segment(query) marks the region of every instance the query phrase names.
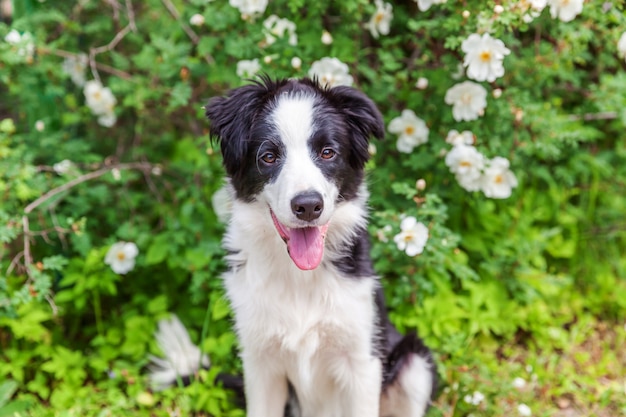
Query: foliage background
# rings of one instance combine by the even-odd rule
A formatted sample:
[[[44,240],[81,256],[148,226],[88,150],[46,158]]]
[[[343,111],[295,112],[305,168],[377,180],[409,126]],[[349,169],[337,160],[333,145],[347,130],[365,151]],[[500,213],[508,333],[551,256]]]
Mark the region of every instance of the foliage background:
[[[407,107],[424,119],[431,130],[428,143],[407,154],[397,152],[393,135],[376,145],[377,151],[368,168],[371,194],[373,250],[378,272],[383,276],[393,320],[402,329],[417,329],[437,354],[442,387],[430,416],[516,415],[520,403],[528,404],[535,415],[626,415],[626,328],[626,251],[624,214],[626,210],[626,61],[618,55],[616,43],[626,25],[623,3],[586,0],[583,12],[570,23],[551,18],[548,8],[530,24],[522,21],[517,2],[502,0],[503,13],[494,13],[494,1],[448,1],[421,12],[414,1],[394,1],[391,32],[375,40],[365,27],[376,7],[366,0],[327,1],[275,0],[260,17],[245,20],[229,2],[200,0],[50,1],[21,0],[0,24],[2,40],[13,29],[32,34],[34,54],[20,54],[14,44],[0,43],[0,415],[242,415],[223,390],[210,382],[217,371],[237,371],[236,344],[219,279],[223,266],[220,238],[224,228],[212,208],[211,197],[222,185],[221,157],[209,140],[201,106],[211,97],[246,82],[235,73],[239,60],[258,58],[263,71],[278,77],[304,77],[313,62],[330,55],[348,64],[356,85],[376,101],[387,123]],[[482,85],[490,92],[485,116],[473,122],[456,122],[443,98],[462,60],[461,43],[469,34],[487,30],[513,51],[504,61],[505,77]],[[443,162],[446,134],[452,129],[472,131],[486,156],[506,155],[519,182],[511,198],[496,201],[461,189]],[[151,393],[146,376],[149,353],[160,354],[153,337],[157,321],[174,312],[185,322],[194,341],[211,356],[214,366],[189,385]],[[109,129],[98,124],[81,91],[62,70],[63,59],[81,52],[91,56],[87,79],[99,79],[115,94],[117,123]],[[425,252],[413,259],[397,249],[392,238],[404,213],[427,223],[431,233]],[[109,246],[118,241],[136,242],[140,252],[134,270],[117,276],[103,261]],[[290,45],[285,37],[265,46],[262,21],[272,13],[292,20],[297,27],[298,45]],[[65,159],[73,162],[72,170],[60,175],[52,166]],[[477,405],[462,399],[478,390],[487,397]],[[203,14],[206,23],[193,27],[189,22],[192,15]],[[426,90],[414,86],[420,76],[430,80]],[[519,389],[510,385],[515,376],[528,382]],[[324,30],[333,35],[331,45],[320,42]],[[416,189],[417,179],[426,179],[426,190]],[[291,66],[294,56],[302,60],[301,68]]]

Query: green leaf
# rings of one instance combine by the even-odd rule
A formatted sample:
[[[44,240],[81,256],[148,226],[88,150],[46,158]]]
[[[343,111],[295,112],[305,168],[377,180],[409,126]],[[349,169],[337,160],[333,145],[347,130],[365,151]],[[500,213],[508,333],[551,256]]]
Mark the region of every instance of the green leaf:
[[[225,298],[221,297],[215,300],[212,307],[212,316],[211,314],[213,320],[220,320],[227,316],[231,311],[230,307],[228,303]]]
[[[170,96],[170,101],[167,107],[167,111],[170,112],[174,110],[179,107],[186,106],[191,96],[192,92],[191,86],[185,82],[180,82],[175,84],[171,91]]]
[[[12,380],[8,380],[0,383],[0,409],[7,404],[13,395],[17,391],[18,383]]]
[[[169,236],[163,234],[157,236],[149,247],[145,259],[146,265],[152,265],[160,263],[166,258],[168,254],[170,249],[171,243]]]

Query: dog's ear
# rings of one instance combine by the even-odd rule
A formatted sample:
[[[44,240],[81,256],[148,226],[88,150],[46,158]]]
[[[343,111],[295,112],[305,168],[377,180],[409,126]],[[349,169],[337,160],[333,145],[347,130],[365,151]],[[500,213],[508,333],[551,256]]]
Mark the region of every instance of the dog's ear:
[[[337,86],[328,91],[336,108],[343,114],[349,126],[352,143],[352,153],[350,159],[350,163],[357,168],[362,168],[369,158],[368,145],[370,137],[374,137],[378,139],[383,139],[385,135],[385,125],[381,114],[374,102],[363,93],[351,87],[341,86]]]
[[[246,154],[252,126],[261,102],[267,90],[261,83],[255,83],[231,90],[226,96],[211,98],[205,108],[205,114],[210,123],[210,134],[212,139],[216,139],[220,142],[225,169],[228,174],[232,175],[241,164]]]

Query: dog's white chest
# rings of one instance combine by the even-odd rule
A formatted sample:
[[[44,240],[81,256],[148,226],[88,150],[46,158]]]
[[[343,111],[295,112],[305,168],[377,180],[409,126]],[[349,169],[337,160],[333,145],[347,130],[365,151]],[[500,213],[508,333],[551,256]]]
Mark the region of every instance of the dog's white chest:
[[[248,259],[245,267],[226,275],[225,280],[228,294],[236,316],[236,325],[242,345],[243,354],[262,360],[265,366],[275,369],[284,374],[299,394],[301,402],[316,404],[327,403],[333,397],[332,392],[338,385],[351,384],[360,371],[362,361],[372,361],[372,346],[375,321],[375,308],[373,300],[375,278],[348,278],[340,276],[323,266],[312,272],[297,271],[289,265],[283,271],[278,268],[262,269],[257,268],[253,259]]]

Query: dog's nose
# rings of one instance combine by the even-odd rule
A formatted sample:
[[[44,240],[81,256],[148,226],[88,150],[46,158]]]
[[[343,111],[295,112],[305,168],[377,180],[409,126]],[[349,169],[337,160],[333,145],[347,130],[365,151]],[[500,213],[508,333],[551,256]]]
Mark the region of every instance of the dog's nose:
[[[313,191],[309,192],[306,192],[296,195],[291,201],[292,210],[298,219],[309,221],[319,218],[322,213],[324,207],[323,196],[318,192]]]

